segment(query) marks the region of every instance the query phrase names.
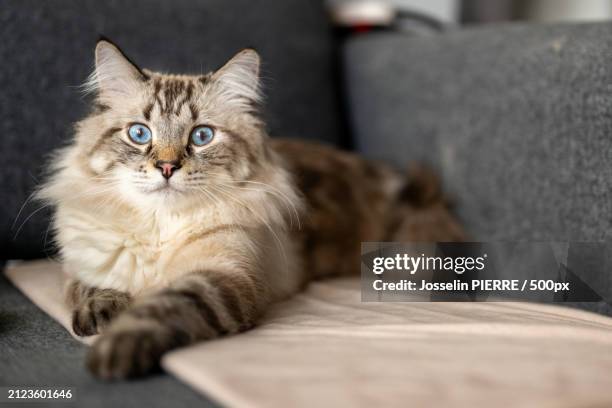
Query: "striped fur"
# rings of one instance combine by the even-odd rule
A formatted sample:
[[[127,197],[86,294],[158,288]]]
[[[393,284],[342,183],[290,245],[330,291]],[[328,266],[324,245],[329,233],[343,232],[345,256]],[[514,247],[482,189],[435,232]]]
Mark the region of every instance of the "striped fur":
[[[96,95],[91,114],[76,125],[75,141],[57,153],[51,165],[51,176],[37,196],[55,207],[53,225],[65,272],[72,280],[66,291],[68,304],[73,308],[73,330],[79,335],[101,334],[88,352],[87,365],[94,374],[107,380],[142,375],[157,369],[161,356],[170,349],[215,337],[234,334],[251,328],[270,304],[298,292],[310,279],[358,271],[359,241],[396,240],[462,240],[463,234],[437,190],[435,180],[417,175],[412,181],[388,168],[327,147],[299,142],[269,139],[257,111],[261,98],[259,82],[259,56],[252,50],[243,50],[217,71],[203,75],[167,75],[140,69],[131,63],[117,47],[103,40],[96,48],[96,70],[86,87]],[[144,123],[153,133],[152,142],[140,145],[130,141],[127,131],[132,123]],[[215,130],[212,143],[199,148],[188,140],[192,129],[205,124]],[[172,177],[164,178],[156,166],[159,161],[177,165]]]
[[[264,310],[265,304],[259,300],[265,298],[263,293],[258,293],[256,282],[245,275],[230,280],[225,274],[211,271],[202,271],[187,275],[167,288],[138,300],[133,306],[119,317],[92,350],[87,359],[88,368],[102,378],[109,379],[128,376],[138,376],[155,370],[163,353],[171,349],[193,343],[243,331],[252,327],[256,319]]]
[[[85,286],[79,281],[73,280],[66,285],[66,301],[73,308],[72,327],[74,332],[80,336],[87,336],[99,333],[103,329],[121,312],[128,308],[131,302],[131,296],[126,293],[111,289],[103,289]]]

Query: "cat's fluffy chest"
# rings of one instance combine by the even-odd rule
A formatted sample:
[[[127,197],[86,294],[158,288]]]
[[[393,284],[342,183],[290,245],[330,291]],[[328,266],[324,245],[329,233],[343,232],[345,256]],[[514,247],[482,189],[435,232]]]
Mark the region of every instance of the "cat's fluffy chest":
[[[74,209],[65,209],[58,212],[58,218],[63,226],[57,237],[62,243],[62,255],[67,273],[91,286],[111,288],[132,293],[137,293],[167,285],[170,279],[168,269],[172,260],[190,238],[204,230],[218,225],[221,221],[215,213],[205,209],[185,214],[155,214],[149,217],[137,219],[127,216],[121,217],[116,214],[112,217],[97,216]]]

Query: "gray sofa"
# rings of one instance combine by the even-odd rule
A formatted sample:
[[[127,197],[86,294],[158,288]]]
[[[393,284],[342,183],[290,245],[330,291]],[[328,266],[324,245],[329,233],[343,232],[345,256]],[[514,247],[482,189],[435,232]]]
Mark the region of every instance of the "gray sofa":
[[[4,207],[0,221],[1,259],[36,258],[53,252],[44,244],[49,214],[41,211],[28,220],[16,238],[13,220],[39,176],[43,157],[69,136],[70,124],[85,112],[76,88],[91,68],[91,49],[99,32],[121,43],[134,59],[149,67],[170,70],[200,70],[200,64],[209,69],[246,44],[261,49],[269,102],[267,114],[273,135],[309,137],[343,147],[352,146],[365,156],[402,166],[413,160],[424,161],[438,169],[460,215],[475,239],[605,241],[612,234],[611,149],[612,24],[532,26],[519,24],[447,31],[421,38],[390,32],[358,35],[340,44],[332,34],[320,3],[304,0],[252,2],[248,1],[154,1],[104,2],[63,0],[52,2],[9,1],[0,11],[1,25],[0,112],[5,172],[0,185]],[[141,404],[148,406],[201,406],[214,405],[167,375],[117,384],[103,384],[89,377],[81,364],[85,348],[20,294],[4,277],[0,277],[0,385],[57,385],[76,387],[78,407]],[[591,283],[609,296],[612,292],[612,274],[599,273],[590,275]],[[609,304],[585,305],[609,313]],[[26,206],[25,215],[37,208]]]
[[[592,254],[580,250],[577,274],[604,299],[600,302],[573,305],[612,315],[612,249],[608,243],[612,235],[612,22],[591,24],[568,24],[544,25],[512,24],[448,31],[439,35],[416,38],[394,33],[356,37],[344,49],[350,121],[356,149],[365,156],[402,166],[411,161],[425,161],[438,170],[461,218],[474,241],[517,241],[602,242],[602,253]]]

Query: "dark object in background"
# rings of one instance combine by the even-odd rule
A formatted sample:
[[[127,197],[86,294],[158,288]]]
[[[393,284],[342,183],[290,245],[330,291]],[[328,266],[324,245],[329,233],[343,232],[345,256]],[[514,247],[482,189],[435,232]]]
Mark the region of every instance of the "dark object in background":
[[[287,137],[303,137],[336,144],[341,141],[342,133],[336,87],[333,41],[321,1],[305,0],[237,0],[175,1],[155,0],[106,1],[84,0],[55,0],[51,2],[12,0],[3,2],[0,12],[0,58],[2,65],[0,72],[0,132],[3,141],[0,156],[4,169],[0,184],[0,193],[3,201],[0,216],[0,259],[44,257],[43,247],[50,213],[45,208],[29,218],[14,241],[16,230],[40,204],[26,206],[12,230],[12,224],[20,208],[38,181],[44,158],[71,135],[71,124],[83,116],[86,106],[78,87],[92,70],[95,41],[101,33],[116,41],[142,67],[173,72],[204,72],[216,68],[237,51],[248,46],[256,48],[264,58],[262,72],[266,97],[266,116],[271,134]]]
[[[517,17],[518,2],[515,0],[463,0],[461,3],[461,21],[468,24],[473,23],[487,23],[500,22],[512,20]]]

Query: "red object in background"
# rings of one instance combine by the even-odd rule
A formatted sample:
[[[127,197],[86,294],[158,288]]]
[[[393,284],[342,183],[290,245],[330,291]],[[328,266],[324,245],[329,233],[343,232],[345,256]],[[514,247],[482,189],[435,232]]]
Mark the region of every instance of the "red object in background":
[[[362,23],[358,24],[356,24],[351,27],[351,30],[356,34],[360,34],[369,32],[373,30],[374,26],[370,24]]]

